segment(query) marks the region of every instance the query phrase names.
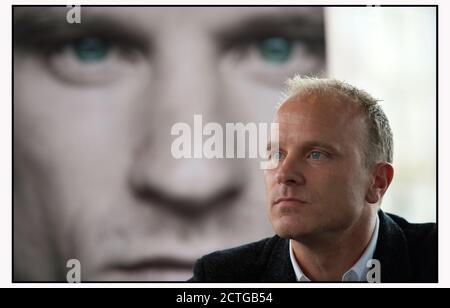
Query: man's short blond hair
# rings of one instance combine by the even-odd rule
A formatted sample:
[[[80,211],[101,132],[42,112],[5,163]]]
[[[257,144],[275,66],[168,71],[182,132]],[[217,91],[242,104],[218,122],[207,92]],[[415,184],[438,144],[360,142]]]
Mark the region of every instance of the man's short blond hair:
[[[288,100],[292,97],[311,94],[324,95],[339,95],[343,97],[345,102],[357,104],[362,108],[367,117],[369,142],[365,150],[366,160],[369,165],[381,162],[393,163],[393,136],[388,119],[381,107],[378,100],[365,91],[340,80],[325,78],[306,77],[297,75],[286,81],[287,89],[281,103],[277,106],[279,108]]]

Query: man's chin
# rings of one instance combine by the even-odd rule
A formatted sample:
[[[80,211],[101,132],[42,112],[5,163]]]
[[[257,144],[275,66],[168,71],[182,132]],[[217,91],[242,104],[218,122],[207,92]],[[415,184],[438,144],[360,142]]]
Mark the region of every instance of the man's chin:
[[[275,226],[274,229],[275,233],[280,237],[286,239],[296,239],[306,237],[312,233],[310,232],[304,228],[298,227],[300,226],[290,226],[282,225],[280,226]]]
[[[272,221],[272,225],[275,232],[279,237],[289,239],[302,238],[300,237],[308,236],[312,231],[308,224],[304,222],[299,221],[291,217],[287,218],[288,217],[283,217]]]

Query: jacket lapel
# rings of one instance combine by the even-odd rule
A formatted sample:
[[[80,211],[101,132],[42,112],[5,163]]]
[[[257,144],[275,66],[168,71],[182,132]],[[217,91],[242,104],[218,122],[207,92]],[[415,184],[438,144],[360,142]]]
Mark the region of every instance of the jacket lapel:
[[[296,282],[295,273],[290,259],[289,252],[289,240],[280,238],[277,235],[277,241],[270,255],[266,266],[265,271],[261,277],[261,282]]]
[[[411,280],[412,274],[411,267],[406,238],[402,230],[390,217],[380,210],[378,214],[380,221],[380,226],[378,239],[376,249],[374,255],[374,259],[380,260],[381,272],[381,282],[406,282]]]

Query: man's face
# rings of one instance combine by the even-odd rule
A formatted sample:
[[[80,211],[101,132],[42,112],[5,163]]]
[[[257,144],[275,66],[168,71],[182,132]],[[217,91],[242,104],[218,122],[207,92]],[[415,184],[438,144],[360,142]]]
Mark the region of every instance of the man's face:
[[[269,122],[284,79],[296,72],[317,74],[324,70],[323,11],[316,8],[109,8],[81,7],[81,24],[67,24],[65,8],[15,8],[14,99],[14,278],[19,279],[66,279],[66,260],[77,259],[81,262],[81,280],[183,280],[190,277],[195,259],[209,252],[256,240],[271,233],[261,209],[265,197],[257,160],[174,159],[171,155],[171,127],[178,122],[193,123],[193,114],[202,114],[204,122]]]
[[[265,179],[268,197],[268,214],[275,231],[279,236],[301,240],[316,238],[345,230],[354,223],[367,210],[365,198],[369,185],[370,176],[364,160],[364,151],[367,140],[367,128],[364,115],[358,106],[346,103],[333,96],[306,95],[302,97],[295,97],[288,100],[278,111],[275,120],[279,125],[279,152],[269,152],[272,158],[278,162],[277,168],[265,171]]]

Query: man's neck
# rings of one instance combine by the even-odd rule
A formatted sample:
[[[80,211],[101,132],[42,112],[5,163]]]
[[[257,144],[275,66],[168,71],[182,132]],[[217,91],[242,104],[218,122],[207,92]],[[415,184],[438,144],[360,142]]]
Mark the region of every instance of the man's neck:
[[[370,213],[362,216],[358,221],[345,230],[340,232],[319,236],[321,238],[311,239],[307,241],[292,240],[292,247],[295,257],[303,272],[307,277],[313,281],[341,281],[343,274],[355,264],[364,252],[372,236],[376,223],[376,214]]]

